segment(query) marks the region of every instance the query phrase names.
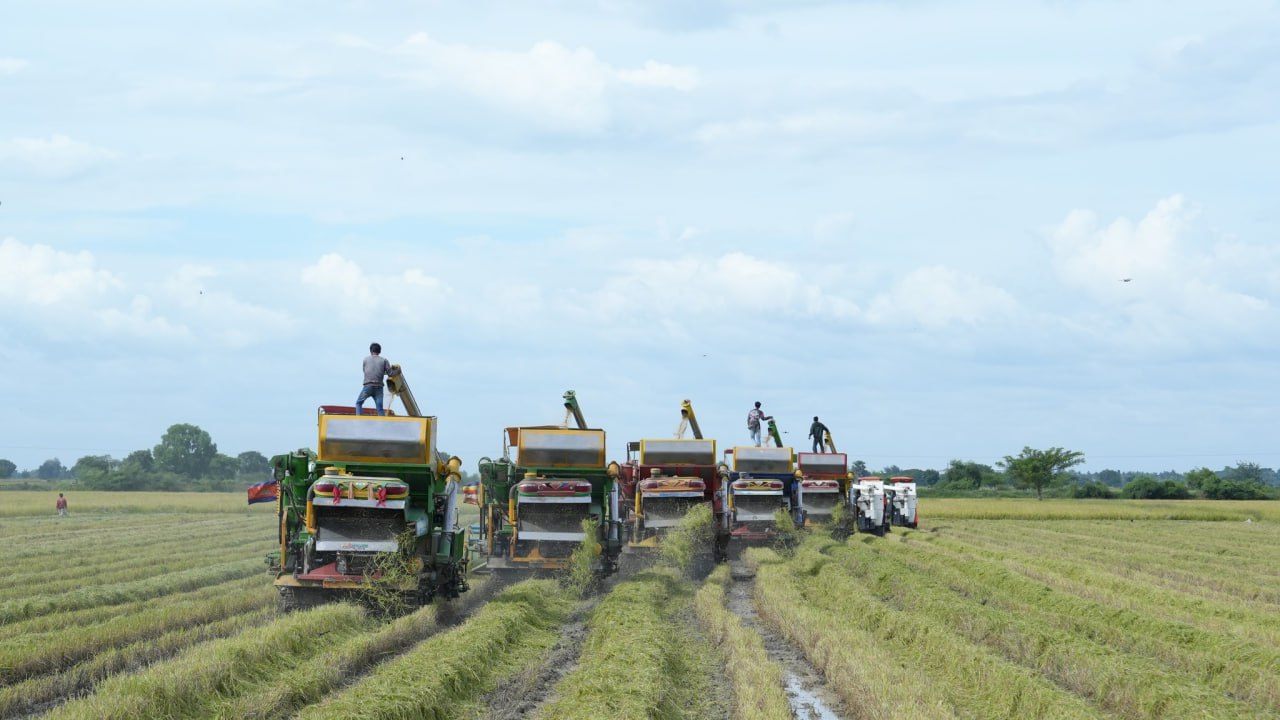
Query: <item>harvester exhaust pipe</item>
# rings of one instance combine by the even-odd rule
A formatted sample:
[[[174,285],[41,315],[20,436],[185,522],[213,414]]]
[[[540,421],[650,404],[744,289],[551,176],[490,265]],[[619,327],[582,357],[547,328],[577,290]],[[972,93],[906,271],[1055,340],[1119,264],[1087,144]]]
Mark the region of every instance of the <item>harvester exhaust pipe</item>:
[[[460,476],[456,473],[451,473],[448,477],[445,488],[446,510],[445,514],[444,531],[441,544],[438,549],[438,554],[445,555],[452,555],[452,542],[456,532],[458,513],[457,503],[460,485]]]
[[[803,526],[803,510],[804,506],[803,499],[803,487],[801,481],[801,473],[797,471],[793,480],[793,489],[794,505],[791,509],[792,518],[796,522],[797,526]]]
[[[722,529],[728,532],[731,528],[731,510],[729,506],[729,487],[730,479],[728,467],[722,463],[717,466],[717,473],[720,481],[716,496],[720,506],[721,521]]]
[[[610,508],[610,518],[609,541],[614,542],[620,542],[621,532],[621,523],[619,511],[619,499],[620,495],[618,483],[620,468],[617,462],[611,462],[607,468],[607,472],[612,481],[609,498]]]

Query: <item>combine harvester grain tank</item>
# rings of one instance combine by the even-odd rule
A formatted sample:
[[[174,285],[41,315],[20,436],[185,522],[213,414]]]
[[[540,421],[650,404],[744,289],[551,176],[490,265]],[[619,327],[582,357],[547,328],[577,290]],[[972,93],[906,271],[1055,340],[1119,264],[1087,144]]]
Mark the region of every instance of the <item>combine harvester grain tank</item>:
[[[559,426],[516,426],[505,428],[503,454],[499,459],[481,458],[478,468],[481,482],[475,497],[481,508],[480,531],[476,549],[484,558],[483,567],[491,571],[526,570],[554,570],[568,567],[571,555],[585,538],[581,523],[590,518],[597,523],[597,537],[600,547],[595,569],[601,576],[615,572],[622,543],[620,509],[619,464],[606,462],[605,430],[588,428],[573,390],[564,393],[565,421]]]
[[[628,459],[620,471],[628,538],[627,547],[631,549],[653,549],[658,547],[663,536],[682,521],[688,511],[696,505],[704,504],[711,508],[714,519],[713,554],[717,562],[726,559],[730,526],[727,501],[728,469],[716,462],[716,441],[703,436],[690,400],[685,399],[681,406],[681,421],[674,438],[648,439],[628,443]],[[694,437],[687,439],[683,436],[690,431]]]
[[[429,603],[433,597],[454,598],[466,590],[468,565],[466,531],[458,526],[459,458],[444,458],[436,449],[438,418],[423,416],[397,364],[387,380],[393,397],[403,400],[407,416],[358,414],[352,406],[321,406],[318,410],[318,447],[315,456],[304,450],[271,458],[271,467],[279,488],[277,502],[279,550],[268,555],[267,563],[275,573],[283,610],[292,610],[346,597],[359,597],[393,565],[384,561],[397,558],[405,576],[386,579],[410,606]]]

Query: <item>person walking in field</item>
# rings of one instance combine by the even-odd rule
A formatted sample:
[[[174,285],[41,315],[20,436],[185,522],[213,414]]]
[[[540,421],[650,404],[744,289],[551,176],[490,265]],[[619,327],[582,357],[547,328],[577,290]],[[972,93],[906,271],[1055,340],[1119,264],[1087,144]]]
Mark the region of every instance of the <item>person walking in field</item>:
[[[757,448],[761,446],[761,424],[762,420],[771,420],[773,416],[768,416],[764,414],[761,408],[761,404],[758,400],[748,414],[747,423],[751,438]]]
[[[63,493],[59,493],[55,506],[59,516],[65,516],[67,512],[68,503]]]
[[[824,438],[829,429],[824,424],[820,422],[818,417],[814,415],[809,434],[812,439],[812,448],[814,453],[819,453],[824,451]]]
[[[380,416],[384,414],[383,403],[383,385],[384,379],[390,372],[391,365],[388,360],[380,356],[381,348],[379,343],[375,342],[370,345],[370,355],[363,360],[363,385],[355,403],[355,413],[361,416],[365,400],[372,397],[375,403],[376,412]]]

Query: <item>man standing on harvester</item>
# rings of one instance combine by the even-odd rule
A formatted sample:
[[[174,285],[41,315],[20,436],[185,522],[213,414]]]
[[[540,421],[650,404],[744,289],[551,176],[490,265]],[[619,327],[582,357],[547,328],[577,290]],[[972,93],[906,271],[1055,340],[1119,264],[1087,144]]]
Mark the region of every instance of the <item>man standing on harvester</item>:
[[[812,439],[812,448],[814,453],[820,453],[825,451],[824,438],[829,429],[820,421],[818,416],[814,416],[809,435]]]
[[[750,410],[748,414],[747,425],[752,439],[756,447],[761,447],[761,424],[762,420],[769,420],[773,418],[764,414],[761,408],[761,402],[758,401],[754,403],[754,408]]]
[[[378,416],[384,415],[383,404],[383,380],[390,373],[391,365],[388,360],[380,356],[381,348],[379,343],[375,342],[370,345],[370,355],[363,360],[363,385],[355,404],[355,411],[357,415],[362,414],[363,402],[371,396],[374,400]]]

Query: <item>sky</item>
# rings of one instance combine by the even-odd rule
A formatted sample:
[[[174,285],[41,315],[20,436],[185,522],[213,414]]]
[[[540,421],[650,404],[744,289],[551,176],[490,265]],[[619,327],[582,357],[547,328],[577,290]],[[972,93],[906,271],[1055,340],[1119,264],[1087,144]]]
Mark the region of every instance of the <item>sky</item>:
[[[153,447],[172,423],[196,423],[226,452],[276,454],[315,444],[317,405],[353,403],[370,341],[402,368],[420,404],[439,419],[439,446],[466,463],[502,453],[502,427],[562,421],[561,393],[575,389],[589,425],[606,429],[611,458],[623,459],[627,440],[673,435],[685,397],[721,448],[749,443],[744,415],[759,400],[792,445],[806,450],[810,418],[820,415],[841,450],[873,467],[945,468],[951,459],[993,463],[1026,447],[1083,451],[1086,470],[1179,470],[1250,463],[1278,467],[1280,311],[1280,2],[963,1],[555,0],[540,3],[359,1],[174,3],[17,0],[0,23],[0,455],[23,467]]]

